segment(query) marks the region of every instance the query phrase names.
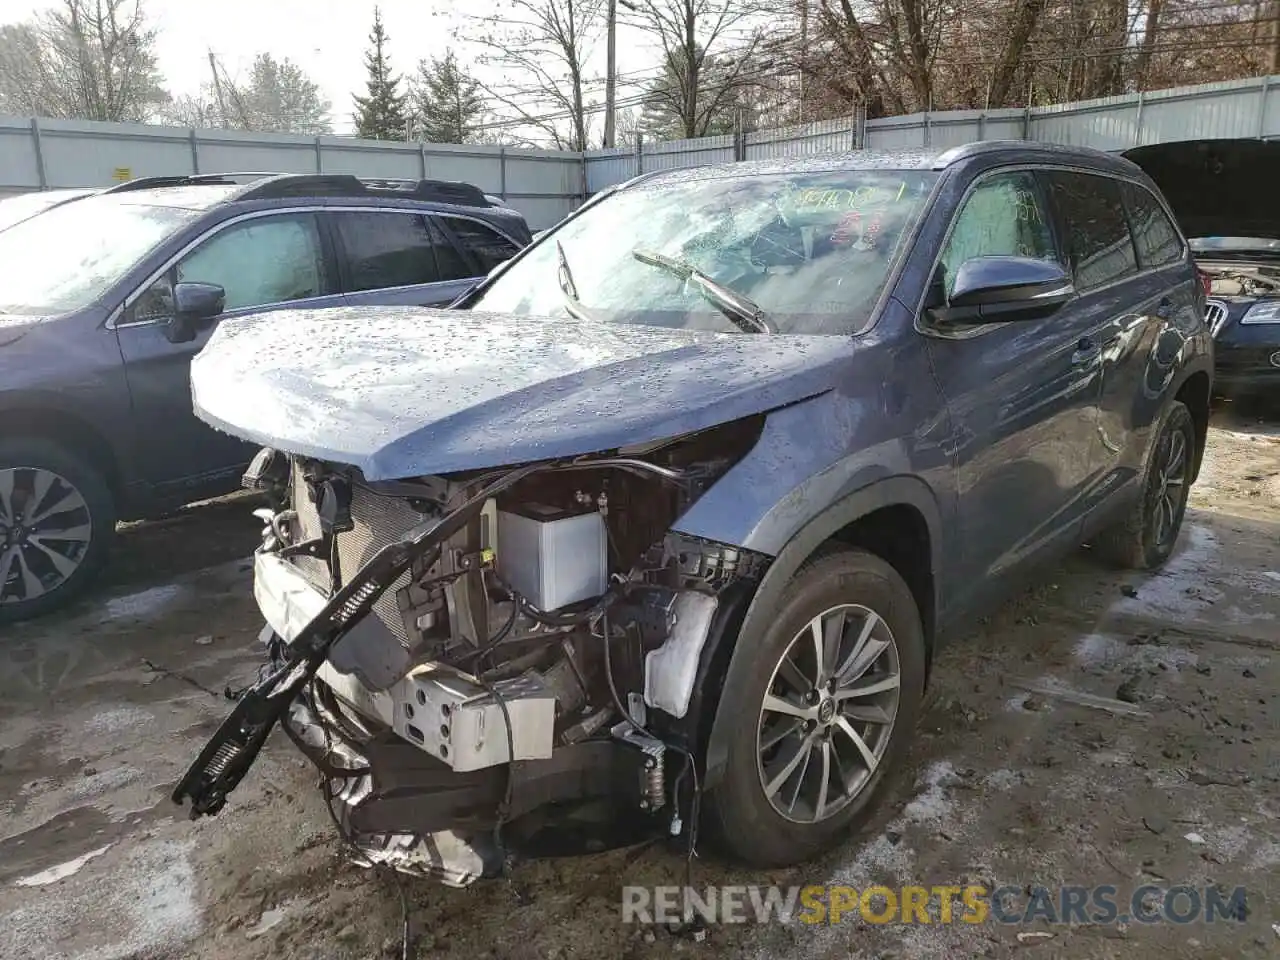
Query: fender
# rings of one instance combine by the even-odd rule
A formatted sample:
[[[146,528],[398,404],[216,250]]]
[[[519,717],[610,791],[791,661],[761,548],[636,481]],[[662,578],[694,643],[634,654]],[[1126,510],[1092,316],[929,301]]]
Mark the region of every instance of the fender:
[[[722,694],[713,719],[705,753],[704,788],[712,787],[722,778],[727,762],[730,729],[740,718],[726,716],[719,708],[725,694],[746,684],[751,664],[750,651],[760,640],[772,622],[781,593],[794,574],[818,547],[851,523],[883,507],[907,505],[917,509],[924,518],[929,532],[935,612],[941,610],[940,578],[937,574],[942,568],[942,527],[939,508],[932,490],[918,477],[900,475],[879,480],[844,497],[801,528],[784,547],[770,565],[748,606],[724,678]],[[728,634],[718,637],[718,644],[735,642]],[[713,649],[704,649],[703,658],[713,658],[717,652]]]

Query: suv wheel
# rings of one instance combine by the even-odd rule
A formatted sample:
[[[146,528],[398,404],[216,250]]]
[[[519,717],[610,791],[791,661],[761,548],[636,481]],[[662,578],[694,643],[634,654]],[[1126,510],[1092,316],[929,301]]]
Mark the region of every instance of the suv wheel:
[[[42,441],[20,439],[0,441],[0,623],[17,621],[52,610],[73,598],[91,579],[104,558],[115,526],[114,506],[109,487],[98,471],[57,445]]]
[[[1142,496],[1124,519],[1103,531],[1097,538],[1095,545],[1100,555],[1116,565],[1126,569],[1153,569],[1163,564],[1171,555],[1183,521],[1189,495],[1196,444],[1194,424],[1188,408],[1182,402],[1174,402],[1164,422],[1148,460]]]
[[[821,852],[865,814],[888,773],[898,765],[913,734],[923,690],[925,653],[921,619],[909,588],[892,566],[865,551],[849,550],[817,557],[802,566],[785,590],[774,622],[754,651],[752,674],[742,690],[726,690],[719,709],[741,719],[732,736],[725,778],[709,796],[711,824],[728,853],[760,866],[781,866],[800,862]]]

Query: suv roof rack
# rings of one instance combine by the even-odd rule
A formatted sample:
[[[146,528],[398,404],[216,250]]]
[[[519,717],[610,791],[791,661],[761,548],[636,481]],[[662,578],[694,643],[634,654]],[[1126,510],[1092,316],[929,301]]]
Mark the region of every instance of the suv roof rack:
[[[315,197],[352,197],[387,196],[476,207],[486,207],[494,205],[479,187],[467,182],[424,179],[361,178],[351,174],[301,174],[258,172],[230,172],[224,173],[142,177],[112,186],[102,192],[115,193],[157,188],[199,185],[231,185],[244,184],[244,189],[236,196],[237,200],[258,200]]]
[[[117,184],[102,191],[104,193],[116,193],[155,188],[208,184],[220,184],[233,185],[235,181],[230,178],[247,175],[239,174],[195,174],[193,175],[177,175],[142,177]],[[274,176],[271,174],[253,174],[257,177]]]
[[[477,207],[492,206],[478,186],[465,182],[422,179],[361,178],[350,174],[283,174],[264,179],[249,186],[237,199],[273,199],[312,196],[347,197],[392,196],[401,198]]]

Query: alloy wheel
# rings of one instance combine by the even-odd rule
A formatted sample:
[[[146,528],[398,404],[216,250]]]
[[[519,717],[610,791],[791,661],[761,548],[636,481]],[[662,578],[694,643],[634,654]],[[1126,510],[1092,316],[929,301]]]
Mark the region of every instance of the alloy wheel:
[[[1155,494],[1152,509],[1152,534],[1156,547],[1163,547],[1177,534],[1179,518],[1188,494],[1187,482],[1189,464],[1187,439],[1183,430],[1173,430],[1160,442],[1154,464],[1155,474]]]
[[[87,502],[79,490],[64,477],[50,470],[30,467],[0,468],[0,604],[32,601],[57,589],[73,576],[84,561],[92,538],[92,519]]]
[[[811,619],[787,646],[770,679],[757,722],[757,764],[761,788],[775,811],[790,821],[815,824],[837,814],[858,796],[874,776],[888,747],[899,708],[901,679],[897,645],[887,623],[874,611],[859,604],[845,604],[828,609]]]

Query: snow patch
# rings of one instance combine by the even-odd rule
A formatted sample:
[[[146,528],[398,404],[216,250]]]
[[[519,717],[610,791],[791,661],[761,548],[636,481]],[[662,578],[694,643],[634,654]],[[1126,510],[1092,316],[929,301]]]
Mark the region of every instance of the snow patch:
[[[45,886],[59,881],[74,875],[89,862],[107,852],[114,845],[110,843],[74,859],[29,876],[18,879],[15,883],[19,886],[28,887]]]
[[[107,599],[100,619],[107,621],[128,618],[146,619],[159,615],[188,589],[184,584],[165,584],[135,593]]]
[[[1204,575],[1205,567],[1215,559],[1220,545],[1216,536],[1208,527],[1197,525],[1187,528],[1185,547],[1169,561],[1161,571],[1153,575],[1137,586],[1135,597],[1124,597],[1112,606],[1111,612],[1158,618],[1184,618],[1198,613],[1224,597],[1223,592],[1206,584]]]
[[[946,788],[958,779],[954,766],[949,761],[939,761],[930,765],[917,782],[918,793],[904,808],[901,814],[887,826],[885,832],[863,845],[848,864],[838,868],[831,882],[859,886],[863,885],[875,874],[889,874],[900,880],[909,876],[915,853],[900,836],[908,827],[939,828],[951,818],[955,805]],[[889,839],[890,833],[899,835],[896,843]]]
[[[84,727],[87,731],[94,733],[118,733],[142,728],[148,726],[155,719],[154,714],[149,711],[134,707],[122,707],[99,712],[85,722]]]

